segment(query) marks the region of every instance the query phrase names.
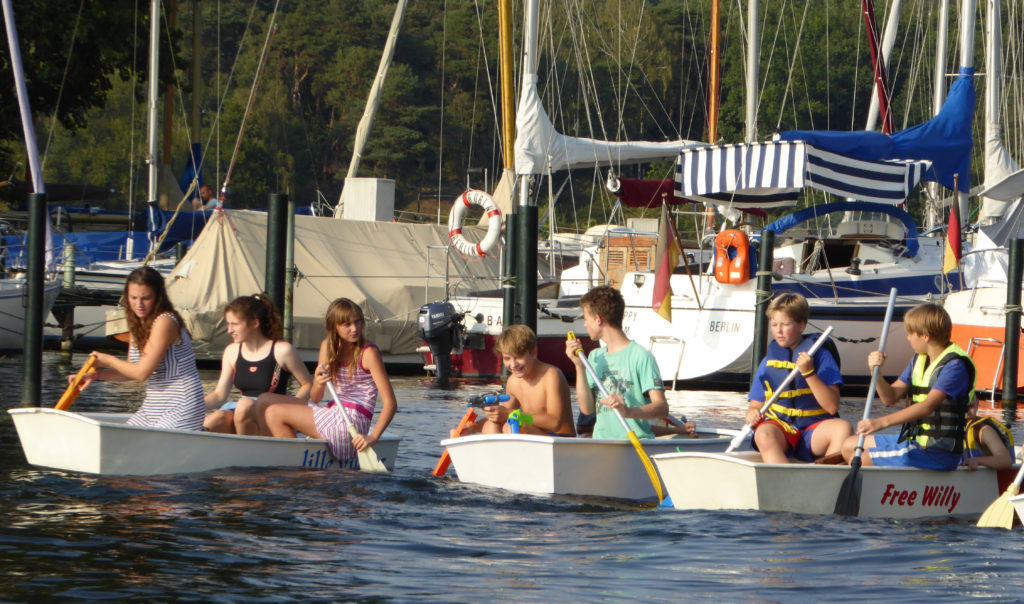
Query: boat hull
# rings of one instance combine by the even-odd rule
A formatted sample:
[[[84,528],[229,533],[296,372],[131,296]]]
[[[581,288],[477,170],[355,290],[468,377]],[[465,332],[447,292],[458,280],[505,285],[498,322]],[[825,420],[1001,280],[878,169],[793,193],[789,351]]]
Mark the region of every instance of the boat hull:
[[[477,435],[444,440],[441,445],[447,448],[460,481],[509,491],[551,495],[577,495],[643,501],[656,501],[656,493],[637,452],[628,440],[619,440],[540,436],[517,434]],[[726,429],[700,432],[700,438],[658,438],[639,441],[648,455],[675,451],[679,448],[690,451],[724,451],[735,432]]]
[[[199,472],[230,467],[295,467],[325,469],[353,469],[359,467],[355,459],[340,462],[331,455],[325,441],[317,439],[292,439],[222,434],[199,431],[184,431],[125,425],[128,414],[92,413],[76,413],[47,408],[9,409],[28,463],[36,466],[102,475],[155,475]],[[373,447],[390,472],[394,467],[400,439],[385,436]]]
[[[682,510],[749,510],[806,514],[832,514],[843,482],[850,475],[851,467],[844,465],[791,464],[761,464],[758,454],[669,453],[652,457],[675,508]],[[940,517],[978,516],[1000,495],[1000,483],[1011,481],[1016,470],[997,471],[985,468],[972,472],[964,468],[949,472],[933,471],[902,467],[864,467],[860,469],[861,483],[859,517],[909,519]]]
[[[0,351],[23,351],[25,347],[25,332],[26,282],[25,278],[0,279]],[[44,283],[42,318],[46,319],[60,291],[60,282],[56,280],[51,280]]]

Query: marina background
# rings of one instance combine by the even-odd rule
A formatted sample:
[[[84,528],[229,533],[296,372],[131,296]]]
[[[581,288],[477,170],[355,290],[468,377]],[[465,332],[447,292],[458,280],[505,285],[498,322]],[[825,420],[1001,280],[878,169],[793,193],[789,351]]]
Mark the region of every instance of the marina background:
[[[399,412],[387,433],[403,437],[395,473],[389,476],[302,470],[224,470],[192,475],[153,477],[100,477],[36,469],[26,464],[12,423],[5,413],[0,423],[0,599],[6,601],[101,599],[256,601],[553,601],[568,598],[578,601],[843,601],[879,599],[906,601],[1020,601],[1024,575],[1024,543],[1020,530],[979,529],[969,522],[903,522],[748,512],[684,512],[572,497],[538,497],[471,486],[429,475],[441,451],[438,443],[459,420],[469,396],[498,389],[497,383],[465,381],[448,390],[431,389],[429,379],[394,377]],[[739,427],[746,404],[743,393],[675,391],[667,394],[672,411],[706,426]],[[84,391],[72,408],[81,411],[129,411],[142,399],[140,386],[101,382]],[[48,352],[43,363],[43,401],[56,402],[72,369]],[[0,379],[15,384],[21,379],[22,357],[0,357]],[[860,417],[863,400],[843,398],[843,417]],[[11,387],[0,398],[4,409],[19,406],[19,390]],[[1024,436],[1024,424],[1015,419],[1011,426],[1018,444]],[[204,387],[212,389],[217,372],[203,370]]]

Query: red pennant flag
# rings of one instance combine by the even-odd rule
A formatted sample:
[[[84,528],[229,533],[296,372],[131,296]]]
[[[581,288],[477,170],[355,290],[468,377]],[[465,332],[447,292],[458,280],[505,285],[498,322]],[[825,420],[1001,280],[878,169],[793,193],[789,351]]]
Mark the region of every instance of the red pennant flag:
[[[666,204],[663,203],[662,208],[658,242],[655,259],[655,277],[653,290],[652,309],[668,321],[672,321],[671,300],[671,288],[670,281],[671,275],[679,260],[680,251],[675,233]]]
[[[958,195],[954,193],[954,197],[950,212],[947,231],[945,251],[942,272],[948,273],[958,268],[961,256],[961,238],[960,213]]]

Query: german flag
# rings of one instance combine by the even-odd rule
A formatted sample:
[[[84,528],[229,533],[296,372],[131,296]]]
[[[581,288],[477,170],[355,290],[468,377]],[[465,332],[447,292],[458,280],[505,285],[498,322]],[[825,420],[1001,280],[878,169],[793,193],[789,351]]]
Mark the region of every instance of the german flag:
[[[653,290],[652,309],[668,321],[672,321],[671,300],[671,289],[670,280],[672,273],[678,262],[680,254],[680,250],[667,206],[664,202],[662,207],[658,241],[655,259],[655,277]]]
[[[954,198],[951,206],[947,231],[946,242],[942,272],[946,274],[958,268],[961,256],[961,235],[959,199],[959,195],[954,192]]]

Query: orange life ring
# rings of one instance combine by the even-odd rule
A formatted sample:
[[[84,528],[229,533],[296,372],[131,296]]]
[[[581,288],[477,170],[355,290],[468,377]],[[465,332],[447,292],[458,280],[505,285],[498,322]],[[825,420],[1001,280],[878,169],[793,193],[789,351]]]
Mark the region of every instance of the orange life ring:
[[[748,280],[750,273],[749,250],[749,241],[747,235],[742,231],[735,229],[728,229],[719,233],[715,240],[715,277],[718,282],[732,284],[742,284]]]

